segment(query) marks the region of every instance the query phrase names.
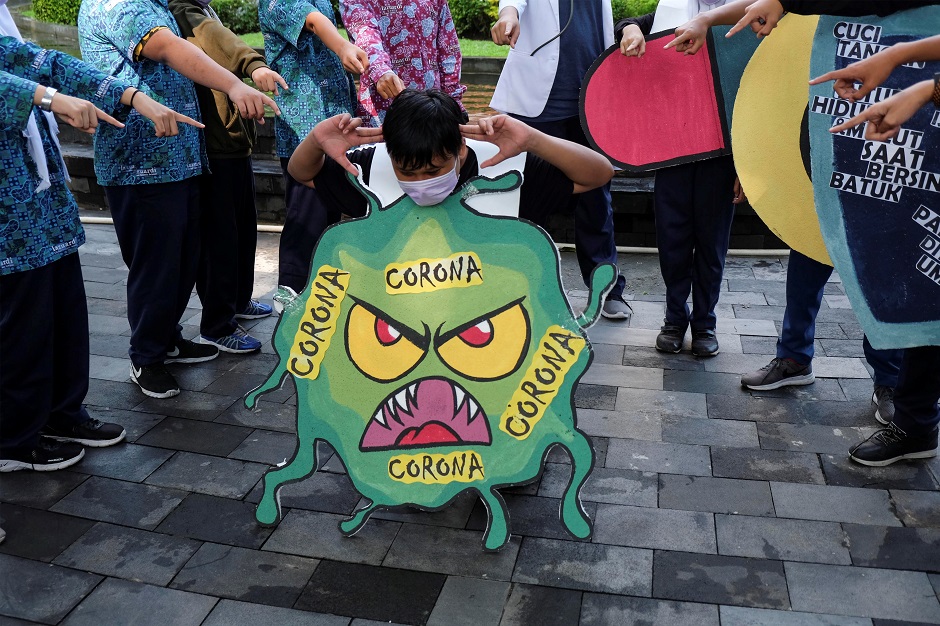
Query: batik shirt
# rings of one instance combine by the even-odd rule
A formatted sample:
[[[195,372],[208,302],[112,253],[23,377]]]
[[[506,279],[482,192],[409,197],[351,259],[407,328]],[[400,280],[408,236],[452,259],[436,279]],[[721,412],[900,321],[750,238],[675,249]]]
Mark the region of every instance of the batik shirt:
[[[10,36],[0,36],[0,276],[43,267],[75,251],[85,241],[78,215],[78,208],[65,183],[65,173],[58,150],[52,140],[45,116],[32,104],[37,85],[53,87],[67,94],[82,97],[109,113],[121,108],[120,99],[127,85],[64,53],[45,50]],[[28,151],[28,141],[24,134],[31,113],[36,121],[44,149],[51,186],[43,191],[35,192],[41,181],[36,165]]]
[[[144,92],[155,100],[178,112],[198,120],[200,116],[195,88],[192,82],[168,66],[141,56],[144,45],[155,32],[168,27],[176,36],[181,35],[176,22],[168,9],[166,0],[95,0],[82,3],[79,13],[78,24],[81,51],[84,59],[106,73],[114,75]],[[209,170],[201,129],[185,124],[179,124],[179,134],[172,137],[156,137],[152,123],[134,110],[128,115],[119,119],[127,125],[122,130],[106,124],[95,135],[95,170],[99,184],[106,186],[152,184],[181,181]]]
[[[306,17],[312,12],[320,12],[336,24],[330,0],[259,0],[259,21],[264,38],[266,57],[271,69],[279,73],[289,85],[289,90],[284,90],[275,98],[281,111],[281,116],[275,119],[276,150],[279,157],[290,157],[300,142],[316,124],[323,120],[341,113],[353,113],[352,84],[339,59],[316,35],[305,29]]]
[[[370,66],[365,76],[360,79],[358,98],[358,114],[374,126],[381,125],[391,101],[381,97],[376,90],[376,84],[387,72],[394,72],[408,89],[441,89],[460,103],[466,87],[460,84],[461,52],[447,0],[346,0],[340,3],[344,25],[356,44],[368,53]]]

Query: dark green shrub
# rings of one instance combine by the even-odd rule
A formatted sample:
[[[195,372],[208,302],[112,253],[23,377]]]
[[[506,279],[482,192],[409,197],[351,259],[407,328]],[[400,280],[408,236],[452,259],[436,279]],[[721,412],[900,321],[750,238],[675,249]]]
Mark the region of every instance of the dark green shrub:
[[[498,17],[498,0],[449,0],[449,4],[458,36],[470,39],[490,39],[490,29]]]
[[[34,0],[33,5],[34,12],[36,19],[47,22],[57,23],[71,25],[76,25],[81,0]]]
[[[644,15],[654,12],[658,4],[658,0],[612,0],[613,15],[615,22],[626,17],[635,17]]]
[[[213,0],[211,5],[225,25],[236,34],[242,34],[260,31],[257,0]]]

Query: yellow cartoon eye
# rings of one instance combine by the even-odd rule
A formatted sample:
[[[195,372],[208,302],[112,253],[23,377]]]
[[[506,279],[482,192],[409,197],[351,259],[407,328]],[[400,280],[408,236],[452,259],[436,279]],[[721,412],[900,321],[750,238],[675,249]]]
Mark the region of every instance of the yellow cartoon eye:
[[[357,302],[350,311],[347,324],[347,350],[350,360],[363,374],[371,379],[385,382],[397,379],[411,371],[421,360],[426,353],[428,341],[411,329],[385,315],[386,314]]]
[[[474,320],[438,337],[436,351],[447,367],[464,377],[475,380],[493,380],[507,376],[517,369],[526,355],[530,338],[530,325],[526,311],[518,301]]]

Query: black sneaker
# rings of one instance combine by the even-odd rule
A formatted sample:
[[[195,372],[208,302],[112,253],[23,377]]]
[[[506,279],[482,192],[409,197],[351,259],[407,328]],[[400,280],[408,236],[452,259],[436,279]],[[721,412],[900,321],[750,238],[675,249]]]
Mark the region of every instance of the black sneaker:
[[[130,369],[131,379],[138,384],[141,390],[145,395],[156,398],[169,398],[179,394],[180,390],[174,378],[167,370],[163,364],[155,364],[137,367],[132,363]]]
[[[719,344],[714,330],[701,330],[699,331],[693,331],[692,335],[691,350],[692,354],[698,357],[707,357],[719,354]]]
[[[882,424],[887,425],[893,421],[895,412],[894,401],[894,388],[885,386],[876,385],[873,392],[872,403],[875,408],[875,419]]]
[[[741,385],[746,388],[754,390],[771,390],[780,388],[785,386],[806,385],[813,383],[815,379],[811,364],[802,365],[791,359],[783,358],[775,358],[769,364],[754,372],[742,376]]]
[[[167,352],[164,362],[165,364],[180,363],[194,363],[203,362],[215,359],[219,353],[217,346],[196,343],[189,340],[182,339],[171,351]]]
[[[938,432],[936,428],[928,435],[917,437],[908,435],[891,422],[886,428],[878,431],[867,439],[850,450],[850,457],[853,461],[868,466],[880,467],[889,465],[903,459],[925,459],[937,456]]]
[[[5,454],[4,458],[0,458],[0,472],[9,472],[21,470],[50,471],[62,469],[73,465],[81,460],[85,453],[81,445],[69,442],[62,443],[46,437],[40,436],[37,446],[31,450],[19,453]]]
[[[667,324],[662,326],[659,334],[656,339],[656,349],[661,352],[672,353],[679,353],[681,349],[685,333],[685,328],[673,325]]]
[[[48,425],[42,429],[41,435],[60,441],[72,442],[91,447],[107,447],[118,443],[126,437],[126,430],[118,424],[102,422],[94,417],[81,423],[73,424],[63,428],[58,428]]]

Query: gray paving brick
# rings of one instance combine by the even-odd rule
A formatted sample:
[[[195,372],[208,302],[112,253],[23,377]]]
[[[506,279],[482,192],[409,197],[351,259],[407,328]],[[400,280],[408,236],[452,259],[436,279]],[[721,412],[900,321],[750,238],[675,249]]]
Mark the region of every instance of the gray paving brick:
[[[91,378],[89,382],[89,388],[85,402],[89,405],[96,407],[104,407],[112,409],[133,409],[140,404],[144,396],[137,385],[131,382],[117,382]]]
[[[316,558],[376,565],[381,564],[398,532],[402,523],[372,519],[353,537],[343,537],[337,526],[346,517],[339,515],[294,509],[290,511],[279,524],[264,546],[265,550]],[[314,542],[309,538],[317,538]]]
[[[0,526],[7,534],[7,539],[0,543],[0,553],[31,559],[37,561],[50,562],[94,525],[92,521],[39,509],[5,503],[0,508]]]
[[[283,507],[295,508],[348,515],[352,513],[361,498],[346,475],[319,471],[301,481],[284,485],[279,492],[280,502]],[[245,499],[249,502],[259,503],[262,491],[262,484],[258,483]]]
[[[763,608],[789,609],[790,605],[782,562],[726,556],[657,551],[654,560],[654,575],[653,596],[657,598],[698,602],[739,605]]]
[[[296,406],[277,403],[263,399],[258,401],[256,408],[252,410],[247,409],[241,400],[235,402],[217,417],[214,421],[218,423],[229,424],[289,433],[296,433],[297,416],[296,418]]]
[[[52,472],[30,472],[26,471],[6,473],[0,473],[0,501],[40,508],[47,508],[53,505],[67,495],[89,477],[85,475],[67,470]]]
[[[230,458],[256,462],[272,466],[291,458],[296,448],[296,435],[260,429],[254,429],[232,452],[226,455]]]
[[[241,498],[257,483],[268,468],[259,464],[186,452],[178,452],[146,479],[145,483],[224,497]]]
[[[818,458],[815,454],[796,452],[765,450],[749,448],[727,448],[711,447],[711,456],[713,475],[720,477],[790,482],[823,484],[825,482]]]
[[[511,533],[518,535],[570,540],[576,541],[581,540],[571,536],[560,520],[561,499],[507,493],[504,498],[507,507]],[[488,512],[482,501],[478,500],[466,525],[467,530],[483,531],[488,523]],[[582,502],[582,507],[590,519],[595,519],[596,504],[591,502]]]
[[[877,429],[873,427],[840,427],[805,424],[760,423],[756,426],[760,437],[760,446],[765,449],[819,453],[844,454],[853,446],[873,433]]]
[[[862,618],[778,610],[727,606],[720,606],[720,613],[722,626],[871,626],[871,619]]]
[[[833,401],[844,401],[848,399],[839,381],[834,378],[826,378],[818,376],[814,384],[805,386],[792,386],[771,390],[761,391],[749,390],[750,395],[755,397],[778,398],[787,398],[794,399],[804,402]],[[858,378],[863,375],[864,368],[859,364],[854,372]]]
[[[708,394],[708,416],[713,419],[748,420],[758,422],[809,424],[820,426],[848,427],[855,426],[872,427],[872,414],[869,401],[846,401],[841,398],[837,401],[820,401],[804,402],[795,398],[775,397],[755,397],[743,393],[737,396],[714,394]]]
[[[664,416],[691,417],[708,417],[706,399],[703,394],[678,391],[660,391],[640,389],[619,388],[618,393],[616,407],[618,411],[626,413],[638,418],[645,417],[660,418]]]
[[[654,368],[636,367],[614,364],[594,363],[587,371],[581,380],[587,384],[614,386],[624,388],[663,390],[663,371]]]
[[[89,406],[88,409],[92,416],[105,422],[117,423],[124,427],[126,434],[125,441],[132,443],[163,419],[160,415],[144,413],[123,409],[111,409],[103,407],[95,407]],[[87,457],[83,460],[83,464],[87,462]],[[88,451],[86,448],[86,456]]]
[[[428,620],[428,626],[475,626],[481,624],[498,624],[510,589],[510,583],[501,581],[493,581],[451,576],[446,581]]]
[[[594,356],[593,363],[617,364],[628,365],[627,363],[623,363],[624,347],[619,345],[598,343],[593,343],[592,348]]]
[[[255,506],[242,501],[214,496],[192,493],[156,528],[158,532],[187,537],[198,540],[254,548],[258,548],[270,536],[272,529],[260,526],[255,519]]]
[[[604,595],[588,593],[583,597],[580,626],[605,626],[615,624],[653,624],[667,626],[686,624],[700,626],[719,626],[719,616],[718,607],[711,605],[640,598]]]
[[[650,350],[651,343],[643,346],[629,346],[624,349],[623,364],[638,367],[650,367],[669,370],[704,371],[704,363],[690,354],[667,354]],[[655,333],[652,333],[651,342],[655,342]]]
[[[935,478],[924,463],[897,463],[884,467],[869,467],[852,462],[848,457],[847,450],[841,454],[824,455],[820,457],[828,483],[832,485],[881,489],[910,489],[933,490],[938,488]]]
[[[251,432],[249,428],[180,418],[168,417],[141,438],[140,443],[151,446],[218,456],[225,456],[229,454],[243,442]]]
[[[606,463],[606,467],[653,472],[707,476],[712,473],[708,449],[704,446],[616,439],[612,439],[609,445]]]
[[[404,524],[393,542],[383,563],[385,567],[399,568],[452,575],[485,578],[496,580],[510,580],[521,540],[515,537],[496,553],[484,552],[482,548],[482,534],[478,532],[436,527]]]
[[[96,520],[152,530],[179,504],[186,495],[183,491],[98,477],[91,477],[54,506],[50,510]]]
[[[8,555],[0,554],[0,616],[5,616],[50,624],[56,624],[70,611],[102,580],[101,576],[37,562]]]
[[[747,515],[772,516],[774,512],[769,483],[760,481],[662,474],[659,478],[659,506],[663,508]]]
[[[848,565],[852,563],[846,536],[839,523],[731,515],[717,515],[715,520],[719,553],[726,555],[792,561],[800,561]]]
[[[109,576],[164,586],[169,583],[179,570],[199,548],[200,542],[104,523],[98,523],[61,554],[54,562],[59,565]]]
[[[148,398],[141,393],[138,388],[137,393],[140,401],[134,408],[139,411],[203,421],[212,421],[218,417],[233,404],[242,401],[232,396],[223,396],[193,391],[187,392],[171,398],[163,399]],[[175,371],[175,367],[171,372]]]
[[[928,528],[905,528],[852,524],[843,524],[851,547],[852,562],[856,565],[894,569],[929,571],[937,571],[940,563],[940,529]]]
[[[590,409],[578,409],[577,414],[577,424],[579,429],[591,436],[625,438],[658,441],[662,441],[662,418],[643,413],[636,414],[629,410],[623,411],[606,411]]]
[[[680,550],[690,552],[717,553],[713,515],[708,513],[641,507],[633,507],[603,504],[598,506],[597,514],[592,541],[596,543],[644,548]]]
[[[918,491],[890,490],[890,496],[895,505],[898,516],[905,526],[940,528],[940,493],[933,491]]]
[[[684,418],[670,416],[663,418],[663,441],[689,444],[732,447],[760,447],[758,432],[753,422],[729,420],[693,418]]]
[[[617,386],[612,386],[589,384],[580,382],[575,391],[575,406],[580,409],[613,410],[616,402]]]
[[[118,616],[123,623],[139,626],[156,626],[170,624],[199,624],[210,612],[218,600],[212,597],[112,578],[104,581],[74,610],[62,624],[68,626],[97,626],[111,622]]]
[[[551,588],[515,583],[511,585],[511,592],[503,610],[500,626],[523,626],[529,624],[536,624],[550,626],[567,626],[578,622],[582,599],[582,592],[566,589]]]
[[[704,394],[708,393],[727,394],[740,394],[740,377],[736,374],[707,371],[708,366],[706,362],[706,371],[686,371],[668,370],[664,372],[663,383],[663,390],[668,391]]]
[[[925,573],[868,568],[857,568],[841,566],[800,563],[785,563],[786,574],[793,610],[934,623],[940,623],[940,605]]]
[[[776,512],[778,517],[896,526],[901,526],[900,521],[895,517],[886,491],[833,486],[804,485],[772,482],[771,486]]]
[[[649,596],[651,591],[652,575],[652,551],[625,547],[535,538],[526,538],[520,551],[511,581],[545,586],[596,592]]]
[[[466,527],[469,518],[479,498],[475,493],[467,492],[459,495],[442,509],[437,511],[425,511],[406,505],[377,510],[371,515],[369,519],[383,520],[462,529]],[[357,506],[357,509],[369,503],[364,497]]]
[[[297,599],[319,563],[318,560],[289,555],[260,551],[209,543],[205,543],[176,576],[171,584],[173,588],[260,604],[291,607]]]
[[[80,463],[74,466],[74,471],[88,474],[137,482],[141,482],[173,455],[173,451],[154,448],[144,445],[124,444],[105,448],[86,448],[85,456]]]
[[[657,507],[657,475],[650,472],[600,467],[595,467],[581,491],[581,500],[587,502],[601,502],[613,504],[653,507]],[[538,493],[542,497],[561,498],[570,480],[570,467],[549,462],[545,467]]]
[[[349,618],[279,607],[255,604],[226,599],[222,599],[200,626],[225,626],[255,624],[268,624],[272,626],[349,626]]]

